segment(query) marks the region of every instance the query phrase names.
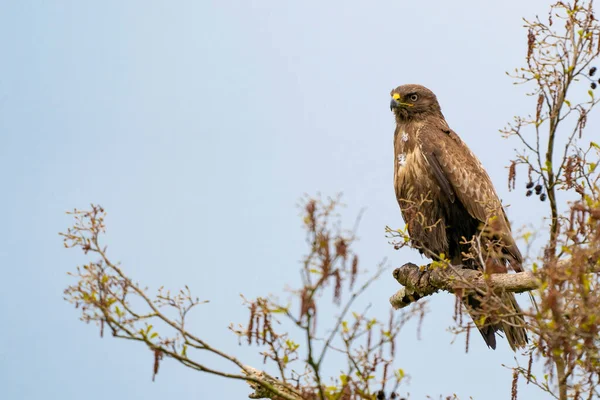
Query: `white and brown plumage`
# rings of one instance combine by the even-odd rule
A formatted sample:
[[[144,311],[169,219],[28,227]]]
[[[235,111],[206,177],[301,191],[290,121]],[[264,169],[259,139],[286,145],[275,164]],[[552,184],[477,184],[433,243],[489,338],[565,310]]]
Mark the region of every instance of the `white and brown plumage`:
[[[394,135],[394,183],[396,195],[413,246],[430,258],[443,254],[454,265],[462,264],[491,273],[506,273],[508,265],[518,272],[522,271],[522,256],[513,239],[509,223],[490,178],[479,161],[446,122],[436,97],[429,89],[419,85],[404,85],[392,90],[391,108],[396,118],[396,127]],[[527,340],[522,313],[512,293],[503,293],[502,298],[503,318],[481,318],[478,312],[483,308],[480,301],[476,296],[468,296],[462,299],[489,347],[496,348],[495,332],[504,331],[512,349],[525,346]],[[472,240],[477,235],[482,246],[478,256],[473,258]]]

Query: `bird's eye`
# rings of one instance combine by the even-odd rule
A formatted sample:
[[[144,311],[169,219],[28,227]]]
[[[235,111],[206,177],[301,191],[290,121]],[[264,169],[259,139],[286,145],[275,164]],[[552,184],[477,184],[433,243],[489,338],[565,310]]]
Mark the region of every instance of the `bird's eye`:
[[[413,102],[416,102],[418,99],[419,98],[417,94],[413,94],[410,96],[410,100]]]

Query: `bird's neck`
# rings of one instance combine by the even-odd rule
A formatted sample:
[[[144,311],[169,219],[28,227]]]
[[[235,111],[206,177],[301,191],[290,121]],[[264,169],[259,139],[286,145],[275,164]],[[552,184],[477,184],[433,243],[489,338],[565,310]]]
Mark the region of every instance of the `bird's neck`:
[[[444,120],[444,117],[440,109],[435,109],[413,114],[409,114],[404,110],[400,110],[395,113],[395,118],[397,125],[415,123],[423,122],[432,118],[436,119],[440,119]]]

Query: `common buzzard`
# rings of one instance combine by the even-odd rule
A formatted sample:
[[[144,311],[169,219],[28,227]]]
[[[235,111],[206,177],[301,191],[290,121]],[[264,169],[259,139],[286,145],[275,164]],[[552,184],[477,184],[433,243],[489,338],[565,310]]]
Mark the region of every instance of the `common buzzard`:
[[[522,271],[522,256],[513,239],[509,222],[490,178],[477,158],[448,125],[445,120],[436,97],[432,91],[420,85],[409,84],[392,89],[390,106],[396,121],[394,136],[394,183],[396,196],[413,246],[426,256],[433,258],[442,256],[454,265],[462,265],[492,273],[507,273],[509,265],[517,272]],[[461,298],[488,346],[495,349],[496,344],[495,332],[503,331],[512,349],[525,347],[527,339],[522,313],[513,293],[502,293],[498,308],[493,313],[490,305],[477,296],[469,295]]]

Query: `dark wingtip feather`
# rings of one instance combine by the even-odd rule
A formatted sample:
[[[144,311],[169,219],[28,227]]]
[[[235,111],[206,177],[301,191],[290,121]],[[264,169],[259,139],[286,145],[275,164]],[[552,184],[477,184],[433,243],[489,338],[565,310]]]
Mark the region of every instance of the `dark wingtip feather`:
[[[482,328],[478,328],[484,339],[488,347],[494,350],[496,349],[496,342],[495,331],[492,326],[487,326]]]
[[[494,350],[496,349],[496,334],[503,331],[512,350],[515,351],[520,348],[524,348],[528,344],[528,339],[525,327],[525,321],[523,317],[522,312],[515,298],[513,293],[504,293],[502,296],[504,304],[513,316],[507,317],[507,321],[502,321],[499,323],[480,326],[476,323],[475,324],[480,332],[488,347]],[[480,307],[479,301],[472,296],[467,296],[464,300],[467,306],[476,309]],[[474,323],[477,319],[473,318]]]

